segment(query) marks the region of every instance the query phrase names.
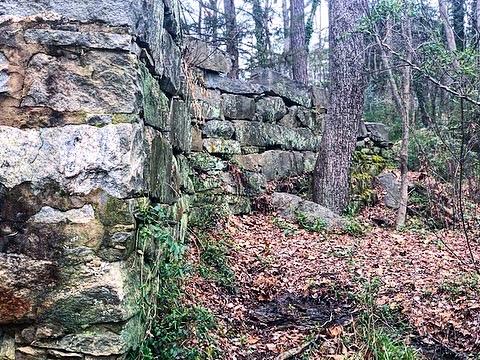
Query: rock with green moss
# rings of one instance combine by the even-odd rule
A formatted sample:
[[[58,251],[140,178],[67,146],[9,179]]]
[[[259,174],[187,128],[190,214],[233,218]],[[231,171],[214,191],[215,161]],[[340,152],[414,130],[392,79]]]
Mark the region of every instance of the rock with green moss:
[[[220,159],[205,152],[199,153],[192,153],[189,158],[190,159],[190,163],[193,169],[201,172],[218,171],[224,170],[228,167],[226,161]]]
[[[240,144],[237,140],[224,139],[220,139],[210,138],[203,140],[203,146],[205,150],[209,153],[214,154],[241,154],[241,149]]]
[[[173,154],[172,148],[170,144],[161,134],[153,133],[153,137],[151,141],[149,161],[149,189],[152,197],[161,203],[172,203],[175,195],[173,191],[171,182],[172,178]]]
[[[158,80],[152,76],[147,68],[143,64],[140,66],[141,74],[142,93],[143,105],[143,110],[145,123],[161,131],[170,131],[171,125],[170,126],[169,105],[169,101],[165,94],[161,90]]]
[[[191,151],[192,137],[192,129],[190,117],[188,110],[187,104],[182,100],[178,98],[173,98],[172,100],[170,116],[171,132],[171,136],[170,136],[173,149],[176,152],[182,152],[187,154]]]
[[[304,128],[289,128],[281,125],[252,121],[247,121],[237,120],[233,122],[234,124],[236,133],[236,137],[242,146],[274,147],[281,148],[285,150],[316,151],[319,145],[320,137],[314,134],[310,129]]]
[[[256,116],[258,120],[266,122],[275,122],[279,120],[287,113],[287,109],[283,100],[279,97],[266,97],[259,99],[256,103]]]

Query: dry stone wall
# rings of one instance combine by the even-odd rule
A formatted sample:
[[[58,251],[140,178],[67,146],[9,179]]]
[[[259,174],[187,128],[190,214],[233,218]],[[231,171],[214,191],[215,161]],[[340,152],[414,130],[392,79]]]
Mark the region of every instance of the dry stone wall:
[[[45,1],[3,0],[0,4],[0,359],[120,359],[137,347],[145,332],[142,274],[156,280],[155,259],[160,251],[155,243],[138,243],[138,209],[159,203],[169,216],[167,230],[180,242],[185,236],[188,222],[204,225],[217,216],[251,212],[253,198],[266,191],[268,182],[304,174],[313,170],[326,109],[317,91],[312,92],[270,71],[259,71],[248,81],[227,79],[230,61],[223,53],[195,40],[185,40],[179,30],[179,0],[49,0]],[[366,126],[359,136],[363,139],[373,134]],[[382,129],[377,127],[375,134],[381,137]]]
[[[163,204],[172,212],[171,231],[176,237],[185,233],[188,204],[182,196],[181,165],[190,150],[190,121],[182,87],[181,57],[178,4],[175,0],[36,1],[24,0],[3,0],[0,7],[0,359],[122,359],[129,350],[137,346],[144,332],[140,310],[140,265],[148,272],[148,265],[137,250],[135,209],[149,201]]]
[[[306,88],[273,71],[264,69],[254,72],[248,81],[231,79],[226,76],[230,69],[228,59],[218,50],[191,39],[187,42],[186,57],[189,63],[197,67],[191,87],[192,101],[191,111],[192,121],[192,153],[190,157],[193,177],[192,222],[199,224],[209,224],[208,217],[214,215],[247,213],[251,211],[253,199],[266,191],[269,183],[283,181],[289,178],[309,174],[313,171],[318,153],[324,119],[326,115],[326,96],[321,89]],[[377,123],[362,123],[358,136],[358,146],[364,146],[369,143],[382,146],[389,142],[385,126]]]

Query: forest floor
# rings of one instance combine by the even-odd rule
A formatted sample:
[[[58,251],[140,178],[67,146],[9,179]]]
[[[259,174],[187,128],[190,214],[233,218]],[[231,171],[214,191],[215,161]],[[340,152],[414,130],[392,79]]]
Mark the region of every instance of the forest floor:
[[[470,264],[465,240],[460,232],[448,230],[432,231],[412,226],[400,232],[393,229],[394,211],[378,204],[362,211],[357,218],[363,225],[363,233],[311,232],[281,219],[274,213],[231,217],[216,229],[203,234],[197,231],[193,236],[189,258],[200,270],[187,283],[188,301],[209,309],[216,318],[217,326],[212,336],[223,359],[480,359],[480,278]],[[471,250],[480,259],[480,242],[474,238]]]

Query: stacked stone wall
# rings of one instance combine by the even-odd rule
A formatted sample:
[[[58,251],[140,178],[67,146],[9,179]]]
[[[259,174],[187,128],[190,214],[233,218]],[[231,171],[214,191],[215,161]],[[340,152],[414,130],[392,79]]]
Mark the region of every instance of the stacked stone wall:
[[[138,346],[145,330],[141,313],[140,270],[149,271],[144,257],[137,247],[135,211],[149,202],[164,204],[172,212],[171,232],[179,238],[185,233],[188,206],[182,195],[181,165],[190,150],[190,122],[182,86],[181,57],[178,3],[173,0],[40,1],[7,0],[0,3],[0,359],[68,359],[123,358],[129,350]]]
[[[151,204],[160,205],[169,217],[166,227],[176,240],[183,241],[189,223],[204,225],[217,215],[249,213],[255,197],[267,191],[267,183],[305,174],[313,171],[326,110],[318,94],[270,71],[259,71],[249,81],[228,79],[229,59],[220,51],[195,40],[185,41],[180,31],[179,3],[175,0],[51,0],[47,1],[5,0],[0,2],[0,359],[121,359],[138,346],[145,333],[145,296],[150,296],[142,278],[158,279],[154,271],[159,252],[157,244],[138,237],[138,212]],[[363,126],[358,137],[365,139],[373,133]]]

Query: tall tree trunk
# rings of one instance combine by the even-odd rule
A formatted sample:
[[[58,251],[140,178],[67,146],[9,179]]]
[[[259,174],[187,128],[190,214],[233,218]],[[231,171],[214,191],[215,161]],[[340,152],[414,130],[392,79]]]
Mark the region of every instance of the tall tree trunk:
[[[212,40],[213,44],[216,44],[218,39],[218,11],[217,0],[210,0],[210,7],[209,11],[210,15],[209,17],[211,30]]]
[[[402,69],[403,91],[402,97],[404,105],[404,112],[402,122],[402,137],[401,146],[399,154],[401,179],[400,180],[400,192],[399,207],[396,219],[396,226],[398,230],[405,225],[408,200],[408,156],[409,134],[410,122],[412,114],[412,98],[411,91],[412,71],[410,66],[404,66]],[[411,20],[408,16],[402,26],[402,34],[405,40],[406,55],[406,59],[410,64],[412,60],[412,43]]]
[[[308,80],[307,65],[308,67],[307,50],[306,44],[305,21],[304,0],[291,0],[290,5],[291,16],[290,37],[291,43],[290,47],[292,60],[292,69],[293,79],[303,84],[307,84]]]
[[[356,145],[357,133],[362,114],[364,94],[366,83],[365,68],[365,42],[364,35],[355,31],[360,20],[364,14],[363,0],[329,0],[329,78],[330,82],[329,105],[322,138],[314,173],[314,201],[338,213],[342,212],[347,206],[349,201],[349,176],[352,154]]]
[[[465,17],[465,4],[464,0],[452,0],[452,22],[456,45],[459,50],[463,50],[465,42],[465,23],[464,25]]]
[[[289,59],[290,53],[290,12],[288,4],[288,0],[282,0],[282,8],[283,30],[283,38],[284,42],[283,47],[283,56],[282,54],[284,65],[283,63],[285,73],[288,74],[291,72],[291,68]]]
[[[239,37],[236,21],[236,12],[234,0],[224,0],[224,8],[226,23],[227,52],[232,60],[232,68],[228,75],[231,78],[238,78],[239,64],[238,35]]]
[[[439,0],[439,4],[440,18],[443,25],[444,30],[446,38],[448,50],[452,52],[456,51],[457,48],[455,39],[455,35],[454,33],[448,17],[448,14],[446,5],[445,0]]]
[[[255,32],[257,59],[258,64],[262,67],[266,67],[268,63],[268,48],[267,40],[265,37],[266,32],[264,28],[264,17],[265,15],[260,0],[252,0],[252,12],[254,23],[255,28]]]

